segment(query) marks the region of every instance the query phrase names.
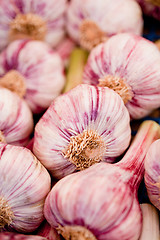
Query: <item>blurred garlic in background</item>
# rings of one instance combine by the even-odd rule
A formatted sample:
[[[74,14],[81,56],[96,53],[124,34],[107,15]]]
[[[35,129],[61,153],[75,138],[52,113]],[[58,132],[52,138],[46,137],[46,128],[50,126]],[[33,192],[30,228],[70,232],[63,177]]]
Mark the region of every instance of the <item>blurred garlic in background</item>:
[[[44,43],[40,41],[22,40],[16,40],[9,45],[0,55],[0,86],[7,87],[12,90],[18,92],[18,94],[26,100],[29,106],[34,113],[39,113],[45,110],[50,104],[52,100],[60,94],[63,88],[65,83],[64,68],[62,61],[58,53],[52,50]]]
[[[21,147],[9,145],[0,142],[0,208],[0,230],[18,231],[23,233],[32,232],[38,228],[41,223],[44,219],[43,212],[44,201],[51,187],[51,179],[49,174],[47,171],[31,152],[28,149]]]
[[[0,234],[0,239],[3,240],[47,240],[47,238],[38,236],[30,235],[26,235],[17,233],[7,232],[3,232],[1,233]]]
[[[122,100],[117,93],[110,89],[106,88],[91,86],[86,84],[82,84],[74,88],[68,92],[56,98],[36,125],[34,137],[33,152],[41,162],[51,173],[51,174],[57,178],[61,178],[77,170],[82,170],[100,161],[111,162],[115,161],[115,158],[121,155],[129,145],[131,137],[130,120],[128,112]]]
[[[160,20],[160,1],[158,0],[136,0],[140,5],[142,9],[142,10],[144,13],[145,14],[155,18],[155,19]]]
[[[0,50],[1,50],[8,45],[10,41],[17,39],[24,38],[28,38],[34,40],[42,40],[47,42],[51,47],[55,47],[62,39],[65,33],[65,13],[67,5],[67,0],[26,0],[1,0],[0,5]]]
[[[101,44],[93,49],[90,53],[88,58],[87,63],[84,69],[83,79],[83,83],[91,84],[97,86],[108,87],[112,89],[118,93],[122,98],[129,112],[132,119],[138,119],[144,117],[148,115],[155,109],[160,108],[160,53],[155,44],[148,40],[140,36],[133,34],[125,33],[121,33],[123,34],[118,34],[112,37],[106,42]]]
[[[14,93],[9,90],[5,88],[0,87],[0,140],[3,142],[9,143],[15,145],[20,145],[24,146],[28,143],[29,139],[30,136],[33,130],[33,118],[32,113],[28,106],[26,102]]]
[[[150,147],[147,154],[145,161],[145,177],[144,177],[147,190],[149,198],[153,205],[157,207],[160,211],[160,139],[159,139],[153,143]]]
[[[101,42],[103,42],[106,38],[118,33],[124,32],[128,32],[133,33],[140,35],[142,34],[143,27],[143,23],[142,12],[140,6],[133,0],[111,0],[113,1],[107,0],[100,0],[96,1],[90,0],[70,0],[67,11],[67,21],[66,25],[69,35],[78,43],[83,47],[90,50],[95,46]]]

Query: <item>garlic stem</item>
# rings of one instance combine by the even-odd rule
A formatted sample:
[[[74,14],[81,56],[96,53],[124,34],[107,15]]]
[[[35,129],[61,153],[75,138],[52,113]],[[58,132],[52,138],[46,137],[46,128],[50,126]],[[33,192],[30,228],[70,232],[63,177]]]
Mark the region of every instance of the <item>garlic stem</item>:
[[[44,40],[45,36],[47,32],[47,27],[45,21],[39,16],[35,14],[31,13],[26,13],[28,14],[17,14],[17,15],[13,21],[11,22],[10,27],[9,37],[11,41],[18,39],[25,38],[29,38],[33,40]]]
[[[159,224],[159,218],[157,209],[152,205],[147,203],[145,204],[141,204],[141,206],[143,218],[142,232],[139,240],[158,240],[160,239]]]
[[[156,122],[148,120],[143,122],[142,123],[129,149],[121,161],[116,164],[119,165],[123,168],[129,171],[132,171],[134,178],[132,178],[133,181],[131,186],[138,185],[142,179],[144,170],[144,159],[145,157],[149,147],[153,141],[159,138],[160,138],[160,126]]]
[[[18,71],[14,70],[11,70],[5,74],[1,79],[0,77],[0,86],[8,89],[11,91],[16,93],[19,97],[23,98],[26,92],[26,87],[25,83],[24,78]]]
[[[72,51],[69,62],[69,65],[66,78],[66,84],[64,88],[63,93],[67,92],[73,88],[77,86],[77,85],[82,83],[82,76],[84,67],[87,61],[88,56],[88,52],[82,49],[77,47]]]
[[[0,129],[0,142],[6,143],[6,141],[3,133]]]

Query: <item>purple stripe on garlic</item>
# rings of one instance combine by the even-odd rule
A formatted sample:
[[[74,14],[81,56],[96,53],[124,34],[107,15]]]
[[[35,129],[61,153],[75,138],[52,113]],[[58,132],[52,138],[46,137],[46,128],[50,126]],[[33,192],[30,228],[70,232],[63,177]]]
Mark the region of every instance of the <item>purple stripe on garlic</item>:
[[[0,234],[0,239],[3,240],[47,240],[47,238],[38,236],[30,235],[26,235],[17,233],[7,232],[3,232],[1,233]]]
[[[86,65],[84,70],[83,79],[83,83],[101,86],[105,87],[109,87],[116,91],[122,98],[130,114],[131,118],[136,119],[149,115],[149,113],[160,106],[160,55],[159,51],[155,45],[151,42],[139,36],[134,35],[126,33],[122,33],[112,37],[106,42],[101,44],[93,49],[90,54]]]
[[[118,94],[108,88],[104,88],[92,86],[85,84],[83,84],[78,86],[66,93],[56,98],[36,125],[35,130],[33,152],[47,169],[50,170],[53,176],[60,178],[77,170],[82,170],[100,161],[113,162],[115,158],[122,154],[128,146],[131,138],[130,120],[128,112],[121,99]]]
[[[115,0],[109,1],[111,0],[101,0],[97,1],[89,0],[72,0],[69,4],[67,11],[67,29],[69,34],[76,42],[81,44],[86,49],[90,50],[96,45],[101,42],[103,42],[106,37],[111,36],[118,33],[125,32],[135,33],[136,34],[141,35],[143,26],[142,12],[140,7],[135,1],[131,0],[118,0],[120,1]]]
[[[15,94],[5,88],[0,88],[0,126],[1,138],[2,142],[6,142],[15,145],[20,145],[25,146],[28,142],[33,129],[33,118],[32,113],[25,101],[20,98]]]
[[[138,201],[137,195],[137,191],[144,174],[144,159],[149,147],[152,143],[154,141],[160,137],[160,127],[156,122],[150,121],[144,121],[140,127],[136,136],[129,149],[122,159],[122,160],[115,164],[103,163],[98,163],[83,171],[66,176],[55,184],[45,200],[44,213],[45,217],[52,227],[57,228],[58,232],[63,236],[65,240],[78,240],[82,239],[89,240],[135,240],[139,239],[142,227],[142,215]]]
[[[39,1],[33,0],[26,0],[28,1],[23,0],[19,1],[20,0],[1,0],[0,9],[0,38],[1,40],[0,45],[0,49],[2,49],[8,45],[10,41],[17,39],[23,38],[27,38],[35,40],[43,40],[47,42],[50,46],[55,47],[62,39],[65,33],[65,28],[64,30],[65,22],[65,18],[64,14],[67,6],[67,0],[61,0],[58,1],[54,0],[46,0],[48,1],[40,0]]]
[[[19,232],[31,232],[35,230],[40,224],[44,220],[43,211],[44,201],[47,195],[50,190],[51,185],[51,181],[49,173],[29,150],[25,148],[0,143],[0,229],[15,230]]]
[[[45,221],[42,222],[42,223],[36,232],[36,235],[42,236],[46,238],[48,240],[60,240],[60,234],[59,236],[56,230],[57,229],[52,228],[49,223],[45,220]]]
[[[1,53],[0,58],[0,86],[7,87],[12,90],[16,88],[15,92],[18,92],[19,95],[25,99],[34,113],[39,113],[43,111],[50,105],[51,101],[61,93],[63,87],[65,82],[64,71],[64,67],[60,55],[53,51],[44,43],[39,41],[18,40],[13,42]]]
[[[160,211],[160,153],[160,141],[159,139],[153,143],[150,147],[147,153],[147,155],[145,161],[145,182],[149,198],[153,205],[157,207]]]

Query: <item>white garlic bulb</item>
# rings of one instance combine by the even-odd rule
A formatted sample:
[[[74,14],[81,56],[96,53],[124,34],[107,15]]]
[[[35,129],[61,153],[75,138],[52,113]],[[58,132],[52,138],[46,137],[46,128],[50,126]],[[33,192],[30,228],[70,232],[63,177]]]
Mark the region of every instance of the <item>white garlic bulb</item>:
[[[19,1],[15,0],[1,0],[0,9],[0,50],[7,46],[10,41],[21,38],[29,38],[35,40],[43,40],[47,42],[52,47],[56,46],[63,37],[65,32],[65,17],[64,15],[66,10],[67,4],[67,0],[38,0],[40,1],[34,0],[26,0],[28,1],[23,0]]]
[[[121,155],[129,145],[131,137],[130,120],[128,112],[121,99],[114,91],[108,88],[104,88],[92,86],[86,84],[82,84],[74,88],[68,92],[56,98],[36,125],[35,129],[33,151],[34,153],[41,162],[55,177],[60,178],[77,170],[82,170],[90,166],[95,163],[102,161],[109,162],[113,162],[117,156]]]
[[[118,33],[124,32],[128,32],[133,33],[140,35],[142,34],[143,24],[142,12],[140,6],[133,0],[111,0],[113,1],[107,0],[100,0],[96,1],[90,0],[72,0],[69,4],[67,11],[67,29],[69,34],[76,42],[82,44],[80,45],[89,50],[90,50],[96,45],[101,42],[103,42],[106,37],[109,37]]]
[[[148,40],[140,36],[132,34],[126,33],[121,33],[123,34],[118,34],[112,37],[107,41],[94,48],[90,53],[87,63],[84,70],[83,79],[83,83],[84,83],[106,87],[109,87],[116,91],[122,98],[129,112],[132,119],[136,119],[144,117],[148,115],[156,108],[160,107],[160,54],[158,49],[155,44]]]
[[[44,201],[51,187],[51,179],[49,174],[47,171],[31,152],[28,149],[21,147],[9,145],[0,142],[0,208],[0,229],[6,229],[10,231],[15,230],[19,232],[31,232],[35,230],[40,224],[44,220],[43,211]]]
[[[60,57],[57,53],[53,51],[44,43],[40,41],[16,40],[9,45],[0,55],[0,86],[8,87],[12,90],[17,91],[19,95],[25,99],[34,113],[39,113],[43,111],[50,105],[51,101],[61,93],[63,87],[65,82],[64,71],[64,67],[62,61]]]
[[[153,205],[157,207],[160,211],[160,201],[159,197],[160,193],[160,139],[158,139],[151,145],[147,153],[145,161],[145,177],[144,177],[147,190],[149,198]]]
[[[5,88],[0,88],[0,139],[2,142],[6,142],[15,145],[20,145],[24,146],[28,143],[29,139],[30,136],[33,130],[33,118],[32,113],[27,104],[27,103],[14,93]]]

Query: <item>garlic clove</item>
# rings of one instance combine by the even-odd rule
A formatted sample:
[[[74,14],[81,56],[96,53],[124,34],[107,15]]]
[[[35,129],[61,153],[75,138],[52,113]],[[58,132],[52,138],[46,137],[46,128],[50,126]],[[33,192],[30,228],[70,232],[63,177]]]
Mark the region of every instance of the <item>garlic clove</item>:
[[[84,67],[87,61],[88,56],[88,52],[82,49],[77,47],[72,52],[69,61],[69,63],[66,76],[66,81],[65,86],[63,90],[63,93],[67,92],[73,88],[80,84],[82,84],[82,77],[84,69]]]
[[[97,162],[103,161],[108,162],[113,162],[117,156],[120,156],[128,146],[131,138],[130,120],[128,112],[118,94],[108,88],[103,88],[92,86],[85,84],[81,84],[64,94],[56,98],[36,125],[35,129],[33,151],[36,156],[42,163],[56,178],[60,178],[77,170],[77,169],[82,170]]]
[[[129,112],[132,119],[138,119],[146,116],[154,110],[160,106],[160,55],[158,50],[156,46],[151,42],[139,36],[133,35],[134,34],[123,33],[112,37],[106,42],[98,46],[92,50],[88,58],[87,64],[84,69],[83,79],[83,83],[91,84],[94,85],[110,87],[118,93],[119,93],[123,100]]]
[[[7,232],[4,232],[0,233],[0,239],[3,240],[46,240],[48,239],[43,237],[31,235],[25,235],[17,233]]]
[[[160,140],[158,139],[151,145],[147,153],[145,161],[145,175],[144,177],[147,190],[149,198],[153,205],[157,207],[160,211],[160,203],[159,199],[160,191],[160,169],[159,156]]]
[[[1,36],[0,50],[4,49],[9,43],[9,42],[17,39],[26,38],[34,40],[42,40],[48,43],[51,47],[55,47],[63,38],[65,34],[65,13],[67,6],[67,0],[59,0],[58,2],[55,0],[49,0],[47,1],[41,0],[37,2],[36,0],[26,2],[25,0],[18,1],[6,0],[2,0],[0,7],[1,16],[0,21],[0,38]]]
[[[0,143],[0,150],[1,154],[0,165],[0,180],[1,184],[0,189],[0,216],[3,216],[0,220],[0,229],[15,230],[19,232],[31,232],[35,230],[40,224],[44,220],[43,212],[44,200],[50,190],[51,185],[51,181],[50,176],[47,171],[36,158],[28,149],[16,146],[8,145]]]
[[[29,108],[25,101],[21,99],[15,94],[5,88],[0,88],[0,130],[2,134],[1,141],[3,138],[5,143],[6,142],[15,145],[20,145],[25,146],[28,142],[31,132],[32,134],[33,126],[33,118],[32,113]]]
[[[141,207],[143,216],[143,223],[141,235],[139,239],[140,240],[148,240],[152,239],[153,240],[159,240],[160,236],[159,227],[159,218],[157,209],[153,206],[150,204],[144,203],[140,205],[142,206]]]
[[[52,100],[60,94],[63,88],[65,83],[64,68],[62,61],[60,57],[56,52],[51,50],[46,44],[40,41],[17,40],[13,42],[1,53],[0,58],[0,63],[1,65],[0,70],[0,74],[2,81],[0,78],[0,85],[5,86],[9,80],[9,87],[16,88],[27,102],[34,113],[39,113],[45,110],[50,104]],[[18,79],[21,79],[19,86],[24,86],[23,89],[18,87],[16,80],[18,74]],[[14,82],[16,86],[12,86]]]
[[[102,42],[109,37],[118,33],[125,32],[136,33],[134,34],[140,35],[142,34],[143,24],[142,12],[140,7],[135,1],[129,0],[128,1],[122,0],[118,1],[114,0],[111,1],[107,0],[105,1],[101,0],[97,1],[87,0],[71,0],[68,6],[67,13],[67,30],[72,39],[74,39],[77,43],[81,43],[87,50],[91,50],[94,46]]]

